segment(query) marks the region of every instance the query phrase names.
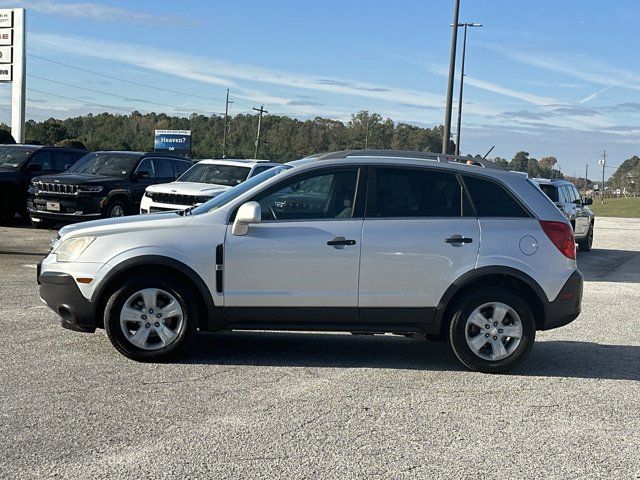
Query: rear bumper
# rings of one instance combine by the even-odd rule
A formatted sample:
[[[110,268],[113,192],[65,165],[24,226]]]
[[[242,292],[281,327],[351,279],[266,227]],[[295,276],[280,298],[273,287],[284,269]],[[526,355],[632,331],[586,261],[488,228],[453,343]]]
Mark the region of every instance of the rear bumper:
[[[45,272],[38,275],[38,280],[41,298],[50,308],[60,316],[62,325],[64,327],[71,330],[88,333],[94,332],[96,328],[94,313],[93,304],[82,295],[73,277],[67,273],[55,272]]]
[[[568,279],[554,301],[550,302],[546,305],[546,317],[542,330],[546,330],[560,327],[569,324],[578,317],[581,311],[581,305],[583,290],[583,275],[577,268]]]

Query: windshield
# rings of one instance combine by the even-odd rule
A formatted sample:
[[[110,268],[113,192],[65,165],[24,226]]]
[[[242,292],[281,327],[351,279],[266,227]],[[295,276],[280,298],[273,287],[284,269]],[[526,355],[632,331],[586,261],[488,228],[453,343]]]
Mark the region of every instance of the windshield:
[[[205,213],[209,211],[217,209],[229,202],[242,195],[249,190],[270,178],[271,178],[293,167],[286,165],[282,165],[270,169],[262,173],[257,175],[237,186],[232,188],[197,207],[191,211],[191,214],[198,214]]]
[[[178,180],[181,182],[193,182],[215,184],[227,186],[235,186],[246,180],[250,172],[250,167],[215,164],[196,164],[184,173]]]
[[[38,149],[38,147],[29,148],[10,146],[0,146],[0,168],[7,168],[13,170],[17,170],[25,162],[29,155]]]
[[[126,177],[130,176],[142,155],[135,153],[103,152],[96,152],[84,156],[68,169],[67,172],[108,176],[121,177]]]

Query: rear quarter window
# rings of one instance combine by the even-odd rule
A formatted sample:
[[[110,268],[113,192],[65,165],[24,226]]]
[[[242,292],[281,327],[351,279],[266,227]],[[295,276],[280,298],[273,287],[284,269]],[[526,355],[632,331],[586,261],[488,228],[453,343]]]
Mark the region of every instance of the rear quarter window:
[[[469,176],[464,176],[463,179],[471,198],[473,204],[479,217],[501,217],[522,218],[531,217],[526,211],[505,188],[498,184],[491,181]]]

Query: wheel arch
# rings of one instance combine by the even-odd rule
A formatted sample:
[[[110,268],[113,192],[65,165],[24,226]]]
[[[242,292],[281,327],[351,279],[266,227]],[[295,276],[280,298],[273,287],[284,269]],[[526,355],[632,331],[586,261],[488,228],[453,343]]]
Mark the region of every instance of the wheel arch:
[[[115,292],[123,279],[128,278],[139,273],[166,273],[178,278],[192,288],[198,303],[198,320],[199,326],[209,325],[213,321],[210,317],[214,309],[214,301],[207,285],[197,272],[187,265],[177,260],[159,255],[144,255],[123,261],[111,269],[92,294],[91,301],[94,306],[94,316],[97,327],[104,328],[103,320],[104,310],[109,297]]]
[[[133,210],[134,204],[131,197],[130,193],[126,190],[119,189],[110,191],[104,198],[102,202],[102,206],[103,214],[106,214],[106,210],[110,203],[115,200],[119,200],[123,202],[128,213]]]
[[[444,338],[447,334],[450,321],[458,302],[468,292],[489,286],[498,286],[510,289],[524,299],[531,309],[535,319],[537,329],[542,329],[544,325],[546,316],[546,296],[543,290],[535,280],[525,273],[510,267],[502,266],[489,266],[479,268],[466,273],[457,279],[444,293],[436,309],[435,322],[440,324],[440,335]]]

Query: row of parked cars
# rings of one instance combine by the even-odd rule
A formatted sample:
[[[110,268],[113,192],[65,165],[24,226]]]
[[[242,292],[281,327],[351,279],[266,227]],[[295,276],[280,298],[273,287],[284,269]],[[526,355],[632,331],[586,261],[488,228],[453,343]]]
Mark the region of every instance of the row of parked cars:
[[[472,370],[503,373],[523,361],[531,349],[537,331],[564,326],[580,314],[583,278],[576,265],[576,243],[571,223],[538,184],[524,175],[506,171],[485,160],[468,165],[464,158],[417,152],[385,151],[344,151],[318,155],[281,165],[259,162],[201,161],[164,186],[144,186],[128,208],[139,206],[146,215],[100,220],[63,227],[53,241],[51,253],[39,264],[37,272],[41,298],[61,317],[63,327],[86,333],[103,327],[114,347],[127,357],[141,361],[160,361],[181,352],[198,331],[259,330],[341,331],[366,334],[388,333],[448,340],[461,363]],[[100,195],[112,188],[107,180],[118,176],[127,185],[158,179],[156,161],[167,161],[175,176],[183,160],[154,154],[99,152],[86,156],[62,175],[35,178],[30,195],[29,213],[70,214],[61,198]],[[558,181],[552,183],[566,195],[575,194]],[[50,192],[50,185],[59,185],[66,192]]]
[[[17,213],[30,218],[34,227],[50,227],[54,224],[180,209],[184,209],[207,200],[278,164],[264,160],[205,160],[195,163],[183,157],[156,153],[113,151],[88,152],[76,149],[30,145],[2,145],[0,151],[0,222],[10,222]]]
[[[72,222],[103,217],[115,217],[139,213],[143,214],[185,209],[203,203],[225,191],[279,164],[265,160],[202,160],[194,165],[191,160],[180,157],[155,153],[113,151],[89,152],[78,149],[29,145],[0,145],[0,222],[6,222],[13,218],[16,212],[29,217],[34,227],[50,227],[59,222]],[[588,207],[593,201],[589,198],[582,198],[575,185],[563,180],[533,179],[571,223],[580,251],[590,251],[593,242],[594,214]]]

